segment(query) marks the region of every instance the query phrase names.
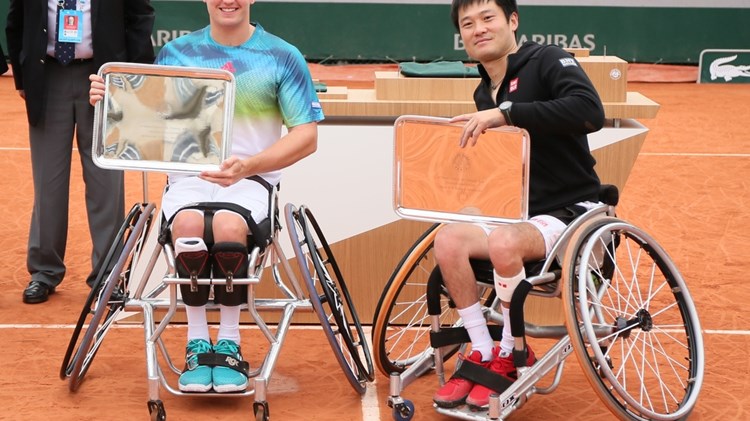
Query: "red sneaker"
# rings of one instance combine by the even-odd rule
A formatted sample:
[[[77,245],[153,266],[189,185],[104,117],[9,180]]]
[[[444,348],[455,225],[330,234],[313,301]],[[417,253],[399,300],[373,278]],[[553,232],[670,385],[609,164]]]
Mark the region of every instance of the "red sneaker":
[[[497,347],[493,351],[494,358],[489,365],[489,370],[505,377],[512,382],[517,379],[517,373],[512,354],[501,358],[497,353]],[[481,410],[487,410],[489,406],[489,398],[492,393],[496,393],[492,389],[477,383],[472,389],[465,401],[470,409],[478,411]],[[531,366],[537,361],[531,348],[527,346],[527,366]]]
[[[433,400],[439,407],[446,408],[452,408],[464,404],[468,395],[475,385],[472,381],[462,378],[453,376],[433,395]],[[478,351],[473,351],[467,356],[459,355],[459,359],[461,359],[463,364],[470,363],[488,367],[492,360],[486,362],[482,362],[482,354]]]

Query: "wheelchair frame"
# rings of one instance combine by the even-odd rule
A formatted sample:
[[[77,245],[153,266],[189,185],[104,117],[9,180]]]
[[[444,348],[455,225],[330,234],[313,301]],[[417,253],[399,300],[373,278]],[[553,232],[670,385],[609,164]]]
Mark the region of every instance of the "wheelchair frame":
[[[152,420],[166,420],[166,411],[159,395],[160,387],[175,395],[188,396],[254,397],[253,409],[256,420],[269,420],[267,388],[294,313],[298,310],[313,311],[317,314],[329,343],[349,383],[357,393],[364,394],[367,382],[374,379],[373,365],[367,342],[352,301],[331,250],[310,210],[304,206],[297,208],[290,203],[285,206],[284,213],[299,269],[307,291],[307,298],[281,248],[278,235],[280,231],[277,190],[269,191],[271,234],[265,241],[256,241],[248,256],[249,277],[230,281],[235,285],[248,285],[248,301],[243,305],[270,345],[261,365],[250,372],[248,389],[240,393],[186,393],[171,385],[160,363],[159,354],[170,371],[178,375],[182,372],[172,362],[161,335],[183,303],[177,297],[177,286],[192,282],[176,275],[174,252],[170,243],[146,251],[146,240],[156,218],[156,204],[146,202],[136,203],[128,214],[103,262],[95,285],[87,298],[62,363],[59,377],[68,381],[71,393],[78,390],[109,330],[117,322],[119,314],[124,311],[142,312],[146,349],[149,412]],[[284,298],[258,298],[254,288],[260,281],[266,268],[270,269],[274,283]],[[161,282],[151,289],[145,289],[160,255],[165,255],[168,269]],[[273,332],[259,313],[274,312],[282,314]],[[227,285],[226,279],[197,279],[198,284],[212,284],[215,288]],[[155,310],[166,310],[165,316],[157,323],[154,316]],[[209,303],[206,309],[216,311],[217,305]],[[168,298],[159,297],[168,289]],[[144,173],[144,193],[146,189],[146,177]]]
[[[504,391],[491,395],[488,410],[474,412],[465,407],[443,408],[433,405],[438,413],[466,420],[503,420],[522,406],[535,394],[549,394],[559,386],[566,357],[575,353],[587,379],[608,409],[621,420],[684,420],[694,408],[702,384],[705,361],[700,323],[684,280],[663,248],[650,236],[640,229],[615,217],[615,198],[575,219],[563,233],[539,270],[527,269],[528,278],[517,287],[511,302],[510,321],[513,337],[556,338],[560,340],[530,367],[517,367],[518,379]],[[432,254],[433,241],[441,224],[434,224],[417,240],[395,269],[377,304],[372,334],[374,359],[379,370],[390,379],[389,405],[395,420],[410,420],[415,412],[413,402],[402,397],[403,389],[433,368],[441,386],[445,381],[443,363],[457,352],[465,352],[469,339],[443,285],[429,286],[427,279],[432,270],[438,270]],[[564,300],[565,325],[538,326],[524,321],[523,308],[528,294]],[[492,274],[474,267],[484,312],[489,321],[502,325],[503,320],[495,294]],[[464,332],[456,339],[448,341],[441,334],[457,329]],[[551,374],[553,378],[547,386],[539,386],[539,381]]]

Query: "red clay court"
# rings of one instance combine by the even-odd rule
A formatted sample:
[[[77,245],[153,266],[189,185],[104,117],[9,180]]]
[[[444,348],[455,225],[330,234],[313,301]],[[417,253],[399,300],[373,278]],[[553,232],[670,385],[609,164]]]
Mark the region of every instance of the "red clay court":
[[[641,120],[650,130],[621,197],[618,214],[626,220],[645,229],[665,247],[688,283],[704,330],[706,369],[702,392],[691,420],[750,420],[750,358],[750,318],[747,311],[750,294],[744,275],[750,272],[750,249],[747,245],[750,228],[750,136],[746,126],[750,118],[750,85],[696,84],[697,68],[684,66],[630,66],[628,90],[638,91],[662,105],[655,119]],[[4,404],[0,419],[115,420],[145,419],[148,415],[143,328],[129,323],[112,329],[79,391],[73,394],[57,376],[62,357],[88,290],[82,280],[88,273],[90,247],[84,210],[80,166],[74,156],[70,233],[66,258],[69,270],[64,283],[46,304],[24,305],[20,296],[28,281],[25,259],[32,192],[27,123],[22,103],[14,89],[12,76],[0,76],[0,124],[3,134],[0,149],[6,168],[0,187],[5,199],[0,206],[5,219],[0,235],[3,251],[0,261],[0,333],[4,338],[5,367],[0,378],[0,399]],[[389,379],[379,374],[362,397],[355,394],[343,376],[319,327],[292,327],[276,367],[268,395],[272,420],[392,420],[386,404]],[[594,421],[612,418],[588,384],[576,362],[570,361],[565,367],[561,385],[553,394],[535,396],[511,419],[542,420],[557,418]],[[181,420],[197,417],[205,420],[252,417],[252,399],[210,399],[203,397],[177,397],[161,391],[169,419]],[[390,66],[311,66],[313,77],[331,86],[372,87],[373,70]],[[416,420],[445,420],[431,409],[431,396],[438,383],[434,375],[425,375],[402,393],[416,403]],[[174,326],[164,336],[172,355],[180,356],[183,345],[184,327]],[[128,174],[128,204],[141,200],[140,174]],[[259,331],[250,325],[243,330],[243,342],[253,344]],[[163,179],[152,176],[150,198],[158,197]],[[529,340],[533,347],[543,350],[546,341]],[[252,352],[245,350],[246,357],[253,363]]]

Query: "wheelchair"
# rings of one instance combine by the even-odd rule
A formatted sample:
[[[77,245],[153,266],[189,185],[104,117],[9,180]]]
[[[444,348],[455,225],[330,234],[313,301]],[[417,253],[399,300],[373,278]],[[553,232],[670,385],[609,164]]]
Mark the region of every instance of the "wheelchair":
[[[461,361],[456,362],[455,371],[494,390],[487,411],[473,411],[466,407],[444,408],[432,405],[438,413],[465,420],[504,420],[536,394],[550,394],[560,385],[565,359],[574,353],[586,378],[605,406],[620,420],[685,420],[694,408],[703,382],[705,359],[700,323],[685,281],[664,249],[645,231],[617,217],[615,211],[619,197],[617,187],[604,185],[600,194],[600,204],[574,220],[555,243],[547,260],[525,264],[527,277],[515,290],[510,305],[510,320],[504,320],[495,296],[492,265],[489,261],[471,260],[471,264],[480,294],[480,301],[494,340],[499,341],[503,323],[509,323],[517,344],[528,337],[557,339],[556,343],[531,366],[526,368],[525,348],[515,362],[519,379],[507,385],[462,369]],[[435,389],[446,382],[446,362],[455,354],[465,352],[470,339],[445,288],[433,254],[434,238],[445,222],[432,224],[414,243],[395,268],[382,293],[375,311],[372,333],[373,358],[379,371],[390,379],[388,403],[394,420],[410,420],[415,414],[414,402],[402,396],[406,387],[430,371],[434,371],[438,379]],[[525,316],[525,305],[529,296],[553,308],[561,302],[564,322],[541,325],[529,322]],[[402,124],[424,124],[422,120],[411,121],[407,118]],[[397,131],[396,137],[410,133]]]
[[[374,369],[368,343],[340,269],[312,211],[304,205],[298,208],[290,203],[283,207],[283,215],[297,263],[296,272],[282,250],[280,235],[283,223],[280,217],[278,186],[265,185],[269,195],[268,218],[257,224],[245,213],[251,233],[248,237],[247,278],[219,277],[179,276],[168,223],[157,210],[156,204],[147,200],[148,182],[144,171],[144,200],[132,206],[102,262],[94,285],[84,304],[64,356],[59,375],[72,393],[79,389],[109,331],[127,314],[140,313],[144,330],[149,413],[152,420],[166,420],[166,411],[160,396],[160,388],[179,396],[252,397],[255,420],[269,420],[268,387],[284,341],[297,311],[314,312],[348,382],[357,393],[364,394],[368,382],[374,380]],[[245,371],[249,380],[247,391],[234,393],[192,393],[179,391],[176,378],[181,372],[170,357],[163,334],[184,304],[177,291],[180,285],[213,285],[214,293],[219,289],[246,288],[247,300],[241,307],[260,331],[268,346],[252,346],[245,350],[268,349],[256,369]],[[168,171],[167,164],[134,160],[131,147],[130,155],[121,162],[104,162],[109,168]],[[95,124],[94,157],[103,161],[102,130]],[[224,206],[213,203],[198,203],[187,207],[201,209],[206,216]],[[116,68],[127,78],[141,69],[135,65],[122,65]],[[274,283],[274,292],[261,296],[257,290],[261,281]],[[178,69],[168,73],[170,77],[195,76]],[[97,103],[98,122],[106,121],[106,114]],[[220,306],[209,301],[208,312],[217,312]],[[166,266],[165,273],[157,268],[161,256]],[[263,318],[269,314],[275,318],[273,326]],[[213,77],[213,73],[205,69],[205,74]],[[165,314],[159,320],[157,312]]]
[[[64,357],[60,372],[60,378],[67,381],[71,392],[78,390],[108,332],[125,312],[142,312],[146,341],[146,356],[149,391],[148,405],[152,420],[166,420],[166,412],[159,395],[160,386],[175,395],[190,396],[212,395],[226,397],[254,396],[254,412],[257,420],[268,420],[269,412],[266,390],[294,313],[298,310],[313,311],[317,314],[328,342],[349,383],[357,393],[364,394],[367,382],[374,379],[372,359],[359,318],[333,254],[311,210],[304,206],[298,208],[291,204],[285,205],[284,214],[301,276],[307,290],[306,295],[281,249],[279,235],[282,226],[276,208],[277,197],[274,189],[271,217],[259,225],[267,234],[260,238],[253,236],[248,258],[249,277],[242,279],[191,279],[178,277],[171,243],[166,242],[150,250],[146,246],[146,238],[156,219],[155,203],[137,203],[131,209],[110,248],[91,292],[85,302]],[[161,336],[182,304],[178,298],[177,286],[192,283],[220,288],[247,286],[247,304],[242,305],[243,311],[247,311],[270,345],[261,366],[247,373],[251,386],[245,392],[232,394],[210,393],[195,394],[179,391],[165,374],[165,369],[160,364],[160,356],[169,370],[179,375],[181,371],[172,361]],[[263,298],[256,296],[255,288],[268,268],[283,298]],[[151,288],[145,288],[158,258],[163,255],[169,270],[157,285]],[[273,330],[262,318],[261,313],[280,313],[278,325]],[[158,310],[166,310],[164,317],[158,322],[153,314]],[[218,311],[218,305],[207,304],[208,311]],[[160,297],[168,289],[168,298]],[[195,205],[201,209],[209,205]],[[169,231],[165,226],[162,236]],[[108,274],[106,267],[113,267]]]

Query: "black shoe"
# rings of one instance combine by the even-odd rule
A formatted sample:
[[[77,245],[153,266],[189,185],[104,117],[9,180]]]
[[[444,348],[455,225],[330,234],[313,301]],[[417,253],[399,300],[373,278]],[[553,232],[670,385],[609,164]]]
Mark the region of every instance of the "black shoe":
[[[112,293],[109,298],[108,302],[113,303],[122,303],[126,300],[126,296],[124,292],[118,287],[116,287],[112,292]],[[94,292],[98,295],[103,287],[103,285],[99,285],[101,286]]]
[[[110,303],[124,303],[126,299],[126,295],[124,293],[120,288],[115,288],[117,289],[114,289],[108,301]]]
[[[41,303],[48,300],[48,296],[55,293],[55,287],[45,284],[40,281],[36,281],[32,280],[26,288],[23,293],[23,302],[29,304]]]

